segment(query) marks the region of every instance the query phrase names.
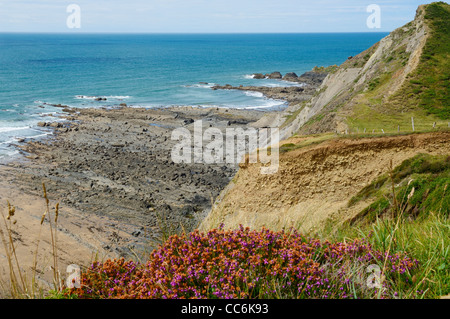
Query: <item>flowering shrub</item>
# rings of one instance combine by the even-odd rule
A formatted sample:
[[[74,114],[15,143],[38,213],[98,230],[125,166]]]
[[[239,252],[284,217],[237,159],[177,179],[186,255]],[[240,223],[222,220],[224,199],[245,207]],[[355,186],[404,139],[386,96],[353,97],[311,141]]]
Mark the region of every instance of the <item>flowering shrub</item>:
[[[216,229],[205,234],[197,231],[183,236],[172,236],[159,248],[152,252],[147,263],[140,264],[122,259],[92,264],[90,268],[82,274],[81,288],[69,291],[81,298],[205,298],[209,299],[220,298],[244,299],[253,298],[368,298],[374,297],[391,298],[398,294],[391,288],[400,284],[410,285],[411,272],[417,267],[417,262],[404,255],[388,255],[373,250],[369,244],[362,239],[347,243],[331,243],[305,237],[297,232],[275,232],[265,229],[254,231],[242,227],[237,230]],[[367,268],[371,264],[385,266],[381,278],[386,278],[378,288],[369,288]]]

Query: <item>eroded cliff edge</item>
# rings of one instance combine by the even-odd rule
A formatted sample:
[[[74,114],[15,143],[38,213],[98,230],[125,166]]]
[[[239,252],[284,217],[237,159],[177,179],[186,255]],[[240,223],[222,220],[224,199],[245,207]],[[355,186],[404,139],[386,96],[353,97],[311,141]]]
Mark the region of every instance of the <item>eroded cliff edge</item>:
[[[391,162],[395,166],[418,154],[449,155],[450,135],[448,131],[450,112],[448,81],[449,71],[448,65],[447,32],[450,15],[450,5],[440,2],[419,6],[414,20],[393,32],[372,47],[347,61],[328,75],[309,100],[291,104],[285,111],[265,116],[253,125],[257,127],[277,127],[281,128],[280,157],[280,167],[276,175],[260,175],[259,164],[243,165],[234,179],[220,195],[212,210],[200,227],[203,231],[223,224],[227,229],[242,225],[258,228],[264,226],[276,229],[291,226],[309,231],[322,227],[330,219],[341,221],[350,219],[371,203],[369,199],[349,208],[348,202],[351,198],[380,175],[387,173]]]

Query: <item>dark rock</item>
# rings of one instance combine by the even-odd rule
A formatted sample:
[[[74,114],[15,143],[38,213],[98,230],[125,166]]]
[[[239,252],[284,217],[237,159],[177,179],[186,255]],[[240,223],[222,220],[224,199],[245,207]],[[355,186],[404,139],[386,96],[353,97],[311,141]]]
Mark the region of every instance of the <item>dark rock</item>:
[[[193,206],[187,205],[189,206],[184,206],[181,210],[180,212],[183,217],[191,217],[195,212],[195,208]]]
[[[295,80],[299,77],[298,76],[296,73],[292,72],[288,73],[283,77],[283,80]]]
[[[59,128],[63,127],[63,124],[62,123],[54,122],[52,123],[48,126],[55,128]]]
[[[270,79],[282,79],[282,74],[279,72],[275,72],[271,73],[268,77]]]
[[[135,237],[137,237],[142,233],[139,231],[135,231],[133,233],[132,231],[132,235]]]
[[[303,74],[299,77],[298,77],[297,81],[303,83],[316,86],[321,84],[328,74],[329,73],[321,72],[316,72],[310,71]]]
[[[187,203],[191,203],[197,205],[207,204],[211,201],[210,200],[203,196],[196,194],[193,199],[189,200],[186,200]]]
[[[67,113],[76,113],[76,111],[72,109],[68,108],[64,108],[63,111]]]
[[[257,74],[253,74],[253,78],[256,79],[265,79],[265,75],[264,75],[260,73],[255,73]]]

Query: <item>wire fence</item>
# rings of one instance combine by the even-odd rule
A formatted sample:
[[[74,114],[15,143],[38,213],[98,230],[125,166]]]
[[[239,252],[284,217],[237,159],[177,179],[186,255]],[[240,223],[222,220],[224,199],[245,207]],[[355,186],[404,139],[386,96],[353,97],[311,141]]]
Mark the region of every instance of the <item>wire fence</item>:
[[[397,124],[396,127],[385,127],[373,128],[361,128],[357,127],[352,129],[348,129],[340,132],[336,131],[337,134],[349,135],[350,134],[384,134],[391,133],[389,134],[402,133],[427,132],[433,131],[450,130],[450,122],[433,122],[431,125],[429,122],[425,123],[418,121],[413,117],[411,117],[411,122],[408,124],[402,124],[404,125]]]

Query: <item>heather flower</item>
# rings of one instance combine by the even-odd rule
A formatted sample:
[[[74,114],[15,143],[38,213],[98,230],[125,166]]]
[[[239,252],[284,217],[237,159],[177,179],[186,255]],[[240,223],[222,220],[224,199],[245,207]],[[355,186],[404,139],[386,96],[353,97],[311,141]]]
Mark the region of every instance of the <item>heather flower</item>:
[[[274,232],[267,229],[256,231],[241,227],[235,230],[214,229],[205,234],[198,231],[182,236],[172,236],[150,255],[147,263],[139,264],[122,259],[118,260],[109,260],[104,263],[94,263],[82,276],[82,288],[72,291],[82,298],[145,298],[174,299],[178,298],[209,299],[217,298],[230,299],[273,298],[277,296],[285,296],[291,298],[353,298],[355,294],[359,297],[375,297],[379,291],[375,289],[369,290],[363,277],[366,276],[365,269],[371,264],[380,264],[386,260],[385,276],[393,274],[397,280],[402,280],[406,283],[408,276],[417,266],[417,262],[402,254],[389,255],[376,251],[364,240],[357,240],[347,243],[333,243],[306,237],[295,231],[289,232],[284,231]],[[387,282],[383,282],[382,298],[390,298],[396,296]]]

